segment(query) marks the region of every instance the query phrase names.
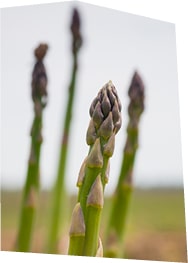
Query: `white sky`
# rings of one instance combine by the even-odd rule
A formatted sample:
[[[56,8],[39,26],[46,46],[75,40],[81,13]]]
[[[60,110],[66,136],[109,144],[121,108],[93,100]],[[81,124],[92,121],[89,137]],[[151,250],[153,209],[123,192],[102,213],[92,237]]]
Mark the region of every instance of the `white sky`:
[[[117,179],[125,137],[125,130],[127,123],[126,109],[128,104],[127,92],[129,84],[135,69],[142,75],[146,88],[146,109],[141,119],[140,132],[140,147],[138,151],[134,173],[135,184],[141,186],[174,185],[183,183],[178,95],[175,24],[155,20],[85,4],[77,3],[82,19],[82,31],[84,42],[79,58],[79,70],[73,120],[69,158],[66,181],[69,189],[74,189],[80,166],[88,150],[85,140],[85,135],[89,120],[88,109],[92,100],[97,94],[102,85],[111,79],[115,85],[122,103],[123,126],[116,138],[116,146],[114,155],[111,160],[111,167],[110,180],[107,191],[114,188]],[[69,24],[73,3],[60,3],[47,5],[2,9],[2,132],[2,187],[21,187],[25,180],[30,144],[29,133],[33,116],[30,89],[31,73],[34,61],[32,51],[42,41],[48,42],[50,49],[45,61],[49,79],[49,103],[44,113],[44,142],[42,146],[41,171],[41,183],[43,187],[51,186],[56,175],[59,146],[64,114],[64,107],[66,103],[71,64]]]

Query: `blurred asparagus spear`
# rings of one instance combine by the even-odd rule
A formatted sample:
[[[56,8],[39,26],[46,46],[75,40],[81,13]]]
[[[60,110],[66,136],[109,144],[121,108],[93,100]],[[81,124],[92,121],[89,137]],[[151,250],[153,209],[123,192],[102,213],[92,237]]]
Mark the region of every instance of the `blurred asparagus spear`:
[[[91,118],[87,132],[86,139],[87,143],[90,147],[89,152],[81,167],[78,178],[77,185],[79,187],[78,202],[73,212],[70,233],[69,255],[102,256],[102,243],[99,237],[100,222],[104,199],[103,196],[105,185],[108,181],[109,171],[109,159],[113,154],[115,143],[115,135],[119,130],[121,126],[121,105],[115,87],[110,80],[99,92],[97,96],[92,103],[90,109],[90,114]]]
[[[40,181],[39,171],[40,159],[40,155],[42,140],[42,124],[43,110],[46,105],[47,93],[46,87],[47,85],[47,77],[45,67],[43,63],[43,59],[47,51],[48,47],[46,44],[40,44],[38,48],[35,49],[35,53],[36,61],[33,72],[32,77],[32,98],[34,105],[34,118],[31,131],[31,147],[26,180],[25,186],[23,192],[23,198],[22,202],[20,222],[16,244],[16,251],[26,252],[30,250],[33,229],[33,225],[35,217],[38,202],[38,198]]]
[[[138,128],[140,117],[144,109],[144,86],[141,78],[137,72],[135,72],[132,79],[128,94],[130,98],[130,103],[128,107],[129,122],[127,129],[127,139],[125,145],[120,173],[117,186],[112,200],[112,208],[108,225],[106,238],[105,255],[107,257],[120,257],[121,253],[122,246],[124,239],[126,220],[132,189],[133,191],[132,178],[133,170],[137,148],[138,148],[138,138],[139,130]]]
[[[80,48],[82,44],[82,37],[80,33],[80,17],[77,9],[74,9],[73,12],[71,24],[70,28],[72,36],[72,51],[73,65],[71,79],[70,84],[68,89],[69,95],[67,103],[66,111],[63,128],[63,133],[62,142],[60,150],[59,162],[56,180],[53,190],[52,201],[51,222],[50,220],[49,232],[47,242],[47,251],[50,253],[56,253],[59,239],[60,223],[62,224],[63,219],[61,215],[63,210],[65,219],[66,213],[66,203],[65,174],[67,157],[70,131],[73,106],[75,92],[77,71],[78,69],[78,55]]]

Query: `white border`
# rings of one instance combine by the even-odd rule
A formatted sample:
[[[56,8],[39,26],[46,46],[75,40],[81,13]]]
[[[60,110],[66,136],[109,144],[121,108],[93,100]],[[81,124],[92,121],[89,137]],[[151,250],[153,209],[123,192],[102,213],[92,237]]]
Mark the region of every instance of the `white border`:
[[[187,187],[188,183],[188,163],[187,159],[188,153],[188,131],[187,124],[188,116],[187,118],[188,110],[188,97],[187,93],[188,87],[188,72],[187,68],[188,60],[188,46],[187,31],[188,21],[186,0],[137,0],[121,0],[111,1],[97,0],[93,1],[81,1],[83,2],[105,7],[112,8],[116,10],[119,10],[134,14],[140,15],[164,21],[175,23],[176,28],[177,50],[178,75],[179,87],[180,116],[182,149],[183,168],[185,195],[186,223],[187,223],[188,199]],[[55,262],[62,262],[62,260],[66,260],[66,262],[78,261],[85,262],[105,262],[136,262],[133,260],[123,260],[117,259],[113,260],[109,259],[101,259],[89,258],[75,257],[59,256],[32,254],[27,255],[23,253],[1,252],[0,257],[5,260],[1,262],[11,262],[15,260],[15,255],[19,262],[31,261],[36,260],[40,260],[42,255],[42,260],[55,260]],[[27,2],[23,0],[0,0],[0,7],[5,7],[29,5],[37,4],[52,3],[62,2],[64,1],[42,0],[39,1],[35,0],[27,0]],[[173,151],[173,144],[172,149]]]

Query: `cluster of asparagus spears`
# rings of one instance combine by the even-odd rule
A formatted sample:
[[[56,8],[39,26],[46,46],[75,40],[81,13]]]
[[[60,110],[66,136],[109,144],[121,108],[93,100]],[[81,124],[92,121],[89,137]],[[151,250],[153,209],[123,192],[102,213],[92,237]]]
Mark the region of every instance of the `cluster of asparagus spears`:
[[[122,246],[125,234],[125,229],[128,207],[133,187],[133,170],[138,143],[139,123],[140,117],[144,109],[144,85],[137,71],[135,72],[132,79],[128,94],[130,98],[128,109],[129,120],[127,128],[127,136],[124,149],[121,168],[117,185],[111,201],[111,212],[109,215],[104,240],[104,250],[100,236],[100,225],[104,200],[104,194],[105,186],[108,182],[110,170],[110,159],[113,154],[115,146],[115,137],[120,128],[122,123],[121,110],[121,104],[115,87],[111,81],[105,84],[100,90],[90,106],[89,113],[91,118],[89,124],[86,134],[86,141],[89,147],[88,154],[82,164],[78,175],[77,186],[79,188],[77,202],[74,208],[70,225],[68,255],[117,257],[121,256]],[[40,181],[39,171],[40,169],[40,152],[42,141],[42,114],[47,101],[47,77],[44,65],[43,60],[48,48],[47,44],[42,44],[34,50],[36,61],[32,76],[32,98],[34,105],[34,119],[31,132],[31,150],[28,165],[28,170],[23,195],[21,211],[20,224],[17,237],[16,246],[16,251],[30,251],[34,222],[37,206]],[[68,88],[69,93],[64,120],[58,170],[57,175],[52,194],[51,220],[48,229],[49,229],[46,248],[46,252],[51,253],[58,253],[58,243],[61,235],[60,229],[63,221],[61,214],[65,214],[67,195],[64,181],[65,181],[66,168],[71,124],[78,66],[78,55],[82,42],[82,37],[80,31],[80,17],[77,9],[74,9],[71,22],[72,46],[72,52],[73,64],[70,84]]]

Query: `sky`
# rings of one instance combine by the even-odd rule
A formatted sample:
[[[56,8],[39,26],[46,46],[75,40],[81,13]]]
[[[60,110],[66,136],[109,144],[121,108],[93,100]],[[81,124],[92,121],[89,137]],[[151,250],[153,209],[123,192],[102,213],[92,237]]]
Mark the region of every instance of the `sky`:
[[[51,187],[56,175],[64,114],[67,97],[67,88],[70,80],[71,62],[71,38],[69,27],[71,18],[72,8],[77,7],[80,12],[82,24],[83,46],[79,55],[79,68],[76,93],[66,180],[67,188],[74,190],[80,166],[88,151],[85,136],[89,121],[89,106],[101,87],[110,80],[114,83],[122,103],[123,125],[116,137],[116,147],[111,162],[110,180],[106,191],[114,190],[121,162],[121,155],[126,137],[126,126],[128,121],[127,108],[129,102],[127,93],[130,82],[135,70],[139,72],[145,85],[145,111],[141,117],[139,129],[139,147],[136,158],[134,173],[134,182],[136,186],[170,186],[183,185],[180,127],[176,47],[176,33],[174,24],[143,17],[86,4],[66,2],[62,3],[3,9],[1,15],[2,41],[1,45],[2,53],[2,169],[2,188],[18,188],[24,185],[30,148],[30,139],[29,134],[33,116],[33,107],[30,95],[31,72],[34,63],[33,50],[41,41],[49,44],[49,51],[44,62],[46,66],[49,80],[48,87],[49,98],[48,105],[44,112],[43,131],[44,140],[41,155],[41,185],[45,188]]]

